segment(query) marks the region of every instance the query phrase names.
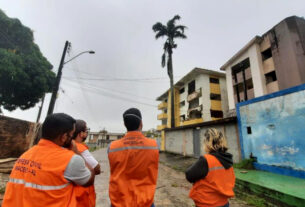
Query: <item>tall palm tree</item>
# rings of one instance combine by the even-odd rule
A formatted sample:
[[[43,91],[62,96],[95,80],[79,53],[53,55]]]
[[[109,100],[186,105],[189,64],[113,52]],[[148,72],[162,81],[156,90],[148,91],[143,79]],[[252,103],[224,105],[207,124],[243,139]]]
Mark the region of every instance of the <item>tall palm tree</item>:
[[[176,25],[176,20],[177,20],[181,19],[179,15],[175,15],[173,18],[168,21],[166,25],[161,24],[163,23],[158,22],[151,27],[156,34],[155,37],[157,39],[161,37],[166,37],[166,40],[163,47],[164,53],[163,52],[161,63],[162,67],[166,67],[164,66],[167,65],[168,74],[170,79],[171,101],[171,128],[175,128],[174,104],[174,89],[173,85],[174,81],[173,76],[173,72],[172,57],[173,49],[177,48],[177,45],[174,40],[175,39],[182,38],[180,39],[185,39],[188,37],[184,34],[184,30],[188,27],[181,25]]]

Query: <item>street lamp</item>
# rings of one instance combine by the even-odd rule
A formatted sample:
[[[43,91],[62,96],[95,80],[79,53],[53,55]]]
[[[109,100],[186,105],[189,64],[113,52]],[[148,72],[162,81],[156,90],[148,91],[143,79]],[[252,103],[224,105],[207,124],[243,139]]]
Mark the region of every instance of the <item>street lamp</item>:
[[[91,50],[90,51],[86,51],[82,52],[77,55],[73,57],[69,60],[65,62],[66,61],[64,61],[67,50],[70,44],[68,41],[66,41],[62,56],[58,71],[54,87],[53,86],[52,96],[50,101],[49,108],[47,114],[48,115],[52,114],[54,109],[56,98],[58,91],[61,78],[63,66],[74,59],[83,54],[87,53],[91,54],[95,54],[95,52]]]

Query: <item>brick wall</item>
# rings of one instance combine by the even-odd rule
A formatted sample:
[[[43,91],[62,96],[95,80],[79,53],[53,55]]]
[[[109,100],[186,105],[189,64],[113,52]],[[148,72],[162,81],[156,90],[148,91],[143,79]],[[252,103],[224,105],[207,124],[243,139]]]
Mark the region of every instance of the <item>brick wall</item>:
[[[0,115],[0,159],[12,157],[16,157],[17,158],[24,152],[32,145],[35,132],[35,123],[29,122]]]

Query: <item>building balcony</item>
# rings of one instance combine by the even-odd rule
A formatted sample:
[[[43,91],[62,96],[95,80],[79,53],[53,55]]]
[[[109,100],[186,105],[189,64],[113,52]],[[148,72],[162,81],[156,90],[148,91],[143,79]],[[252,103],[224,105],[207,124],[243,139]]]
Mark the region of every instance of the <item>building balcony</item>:
[[[272,57],[269,58],[263,61],[263,66],[264,74],[271,72],[275,70],[274,62]]]
[[[218,111],[222,111],[222,107],[221,102],[220,100],[211,100],[211,109],[214,110]]]
[[[235,85],[241,83],[245,82],[244,81],[243,78],[243,72],[241,71],[237,73],[236,76],[237,80],[233,79],[233,84]],[[246,70],[245,68],[245,80],[248,80],[252,78],[251,70],[249,66]]]
[[[160,131],[166,128],[168,126],[164,125],[158,125],[157,128],[158,131]]]
[[[161,110],[167,108],[167,102],[163,102],[158,105],[158,109]]]
[[[181,126],[183,126],[195,124],[202,123],[203,122],[203,118],[196,118],[194,119],[186,120],[182,122],[181,121]]]
[[[167,114],[166,113],[161,113],[163,114],[159,114],[157,117],[158,121],[159,120],[167,119]]]
[[[189,114],[193,111],[200,111],[201,113],[202,109],[202,105],[199,105],[199,106],[191,108],[192,109],[189,109],[187,113]]]
[[[276,92],[279,91],[278,81],[272,81],[274,82],[270,82],[270,83],[266,85],[267,89],[267,92],[270,93]]]
[[[201,97],[202,94],[201,89],[200,87],[199,89],[198,89],[190,94],[188,95],[187,100],[189,102],[197,98]]]

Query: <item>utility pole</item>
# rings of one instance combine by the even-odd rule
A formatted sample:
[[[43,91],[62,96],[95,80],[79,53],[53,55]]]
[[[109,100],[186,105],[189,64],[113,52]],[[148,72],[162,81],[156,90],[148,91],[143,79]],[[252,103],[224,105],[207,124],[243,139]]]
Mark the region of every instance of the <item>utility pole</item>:
[[[58,71],[55,83],[53,87],[52,96],[50,101],[49,108],[47,114],[48,115],[52,114],[54,109],[55,103],[57,96],[58,91],[60,82],[61,81],[62,71],[64,63],[65,57],[68,47],[71,44],[67,41],[66,40],[65,45],[61,59],[61,60]]]
[[[40,123],[39,122],[41,115],[42,110],[44,103],[45,98],[45,94],[44,94],[41,101],[41,107],[40,105],[39,110],[37,118],[36,123]]]

